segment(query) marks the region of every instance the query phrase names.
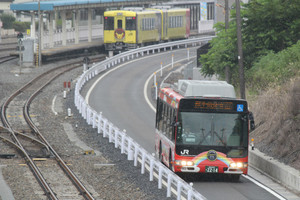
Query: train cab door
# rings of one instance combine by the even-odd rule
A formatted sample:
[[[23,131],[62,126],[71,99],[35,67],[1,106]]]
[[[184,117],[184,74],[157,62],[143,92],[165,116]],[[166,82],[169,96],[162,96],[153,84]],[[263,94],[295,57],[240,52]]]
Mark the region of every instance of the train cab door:
[[[123,20],[123,16],[118,16],[116,17],[115,18],[115,37],[117,42],[123,42],[125,36],[125,32],[123,22],[124,24]]]
[[[123,24],[122,19],[117,19],[117,27],[118,29],[122,29],[123,28]]]

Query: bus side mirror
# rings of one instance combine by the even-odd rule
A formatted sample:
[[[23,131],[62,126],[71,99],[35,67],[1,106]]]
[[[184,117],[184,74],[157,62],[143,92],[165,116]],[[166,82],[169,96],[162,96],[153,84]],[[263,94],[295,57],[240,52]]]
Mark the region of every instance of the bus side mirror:
[[[250,126],[250,131],[253,131],[255,128],[255,124],[254,117],[252,112],[249,112],[249,116]]]
[[[250,123],[250,129],[251,131],[255,130],[255,124],[254,120],[251,120]]]
[[[173,122],[173,126],[176,127],[180,125],[180,122]]]

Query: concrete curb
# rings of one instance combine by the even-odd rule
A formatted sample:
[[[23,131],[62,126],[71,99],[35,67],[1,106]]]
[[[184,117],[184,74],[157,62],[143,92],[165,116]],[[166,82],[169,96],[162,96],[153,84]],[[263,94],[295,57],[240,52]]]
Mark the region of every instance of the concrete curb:
[[[255,168],[259,169],[260,170],[264,173],[266,174],[276,181],[290,189],[296,193],[300,194],[300,171],[297,170],[278,161],[271,157],[265,155],[261,152],[259,150],[255,149],[256,150],[250,150],[249,153],[249,164]]]

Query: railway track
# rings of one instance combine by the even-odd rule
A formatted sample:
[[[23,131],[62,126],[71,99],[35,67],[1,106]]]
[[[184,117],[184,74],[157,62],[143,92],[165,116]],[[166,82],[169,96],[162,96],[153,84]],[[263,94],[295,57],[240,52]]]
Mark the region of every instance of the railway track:
[[[16,41],[10,42],[0,42],[0,64],[4,63],[17,58],[17,56],[15,55],[10,55],[10,53],[15,52],[18,44],[16,39]]]
[[[17,56],[1,56],[0,59],[0,64],[4,63],[17,58]]]
[[[95,199],[92,195],[71,170],[65,162],[52,147],[40,131],[33,121],[32,117],[29,112],[31,102],[42,90],[56,78],[62,74],[74,69],[82,65],[78,63],[74,63],[71,65],[60,66],[40,75],[32,80],[12,94],[3,104],[1,108],[1,120],[5,130],[0,137],[4,141],[16,148],[21,154],[43,190],[48,199]],[[24,116],[22,117],[10,117],[12,116]]]

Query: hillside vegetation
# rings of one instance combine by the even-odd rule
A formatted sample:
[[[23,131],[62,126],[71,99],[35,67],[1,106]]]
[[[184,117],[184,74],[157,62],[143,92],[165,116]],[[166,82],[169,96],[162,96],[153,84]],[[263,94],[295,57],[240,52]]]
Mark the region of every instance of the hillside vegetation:
[[[300,97],[300,77],[296,78],[293,78],[289,81],[281,86],[277,86],[266,91],[260,95],[252,102],[250,102],[250,107],[255,116],[256,129],[249,136],[254,139],[255,147],[266,154],[275,158],[282,162],[300,170]]]
[[[276,0],[271,1],[267,0],[253,0],[242,6],[241,13],[243,21],[242,26],[244,62],[246,82],[246,91],[250,109],[254,114],[256,129],[250,133],[250,137],[254,139],[256,147],[261,151],[299,170],[300,170],[300,58],[300,5],[300,0],[288,0],[284,1]],[[212,40],[210,44],[210,49],[207,54],[201,56],[199,60],[202,65],[202,74],[209,76],[216,74],[222,79],[226,79],[238,89],[239,85],[238,60],[235,12],[235,9],[231,9],[231,20],[229,23],[229,27],[226,31],[224,24],[220,23],[216,25],[217,37]],[[225,72],[225,68],[229,69],[229,76]]]
[[[253,112],[255,116],[256,130],[252,132],[250,137],[254,138],[256,146],[263,152],[299,170],[300,170],[300,85],[300,40],[298,43],[289,48],[277,53],[270,53],[259,60],[251,69],[248,74],[248,81],[247,81],[249,90],[254,91],[256,94],[249,95],[250,101],[250,108]]]

